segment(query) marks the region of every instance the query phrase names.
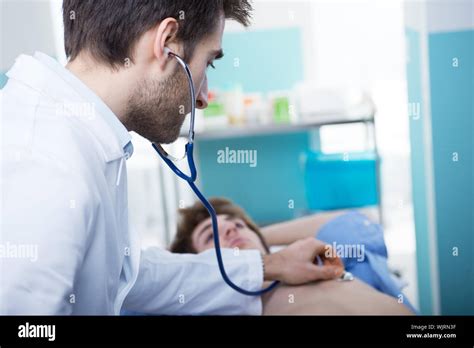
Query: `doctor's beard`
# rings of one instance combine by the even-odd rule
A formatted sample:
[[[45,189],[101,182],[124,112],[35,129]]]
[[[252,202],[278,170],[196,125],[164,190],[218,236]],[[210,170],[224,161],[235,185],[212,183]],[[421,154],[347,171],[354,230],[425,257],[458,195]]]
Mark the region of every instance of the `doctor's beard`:
[[[191,99],[186,75],[178,66],[174,74],[164,80],[156,80],[149,78],[139,83],[133,94],[129,99],[125,116],[126,126],[129,131],[134,131],[152,142],[167,144],[171,143],[177,139],[186,115],[190,110]]]

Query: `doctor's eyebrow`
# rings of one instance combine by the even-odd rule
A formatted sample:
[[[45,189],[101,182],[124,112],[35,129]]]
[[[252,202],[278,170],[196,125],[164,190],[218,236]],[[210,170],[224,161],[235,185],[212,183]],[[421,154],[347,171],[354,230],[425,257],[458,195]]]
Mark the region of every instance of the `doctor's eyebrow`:
[[[214,60],[218,60],[224,57],[224,53],[222,49],[219,49],[211,51],[210,55],[212,56]]]

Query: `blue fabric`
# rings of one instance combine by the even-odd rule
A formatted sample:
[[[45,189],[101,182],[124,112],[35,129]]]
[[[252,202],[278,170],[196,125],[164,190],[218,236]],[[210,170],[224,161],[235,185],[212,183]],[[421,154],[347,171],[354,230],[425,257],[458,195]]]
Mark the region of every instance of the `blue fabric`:
[[[373,223],[365,216],[355,211],[351,211],[336,218],[324,224],[317,235],[317,239],[333,246],[336,245],[336,251],[351,247],[355,250],[363,251],[363,255],[355,252],[339,255],[342,260],[347,271],[351,272],[354,276],[382,292],[393,297],[398,298],[399,295],[403,295],[403,303],[416,314],[418,312],[409,301],[402,291],[404,284],[390,272],[387,263],[388,252],[384,240],[382,227],[379,224]]]

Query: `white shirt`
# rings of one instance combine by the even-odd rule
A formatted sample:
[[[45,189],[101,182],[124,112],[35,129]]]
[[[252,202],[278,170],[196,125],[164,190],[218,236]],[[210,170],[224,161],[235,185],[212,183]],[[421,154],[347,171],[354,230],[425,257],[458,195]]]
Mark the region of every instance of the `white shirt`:
[[[243,296],[226,285],[220,276],[214,250],[195,255],[178,255],[155,247],[141,251],[137,235],[128,231],[126,160],[133,152],[129,134],[113,113],[92,91],[70,72],[46,55],[38,53],[33,57],[21,55],[8,73],[9,81],[0,94],[2,136],[1,159],[2,163],[1,186],[2,194],[0,248],[0,314],[119,314],[122,307],[131,311],[161,314],[243,314],[260,315],[262,310],[260,297]],[[263,283],[263,274],[260,254],[255,250],[242,251],[236,256],[231,249],[222,249],[228,275],[235,283],[248,290],[259,290]]]

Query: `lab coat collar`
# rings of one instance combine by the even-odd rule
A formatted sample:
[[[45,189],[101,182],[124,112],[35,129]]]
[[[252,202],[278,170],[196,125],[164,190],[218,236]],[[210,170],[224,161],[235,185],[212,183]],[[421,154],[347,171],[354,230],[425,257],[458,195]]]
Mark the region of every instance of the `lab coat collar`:
[[[37,51],[34,56],[20,55],[13,66],[7,74],[9,78],[17,80],[51,98],[58,106],[63,105],[66,110],[71,105],[71,116],[75,117],[88,127],[92,131],[103,148],[107,163],[122,157],[127,159],[133,154],[133,146],[131,142],[131,136],[123,125],[103,101],[78,78],[52,58]],[[84,110],[77,112],[80,105]]]

